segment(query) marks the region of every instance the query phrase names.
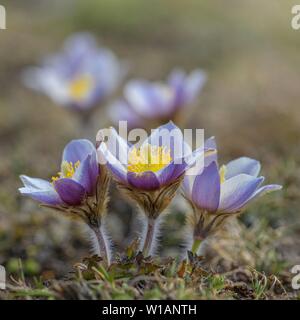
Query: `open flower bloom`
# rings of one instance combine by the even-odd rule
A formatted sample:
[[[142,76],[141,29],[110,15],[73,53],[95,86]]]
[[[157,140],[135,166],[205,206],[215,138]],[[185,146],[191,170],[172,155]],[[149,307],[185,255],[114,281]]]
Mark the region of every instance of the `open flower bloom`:
[[[104,218],[106,214],[108,195],[109,180],[105,168],[102,168],[100,173],[96,149],[90,141],[83,139],[72,141],[64,148],[60,172],[49,181],[30,177],[22,175],[20,178],[25,186],[19,189],[20,193],[40,202],[44,205],[57,210],[75,218],[82,220],[89,228],[96,253],[104,259],[110,265],[111,252],[109,241],[106,235],[105,224]]]
[[[62,52],[51,56],[45,59],[41,67],[31,67],[24,71],[23,78],[25,85],[30,88],[48,95],[57,104],[79,110],[84,110],[93,107],[96,103],[100,102],[113,92],[118,87],[126,72],[124,65],[120,63],[114,53],[108,49],[97,47],[96,42],[92,35],[85,33],[80,33],[72,36],[66,40],[64,48]]]
[[[121,120],[128,121],[129,127],[135,127],[146,122],[164,122],[177,117],[181,109],[190,105],[195,102],[201,91],[206,80],[206,76],[204,72],[200,70],[195,70],[189,74],[180,69],[175,69],[169,76],[166,83],[158,82],[152,82],[144,80],[132,80],[127,83],[124,89],[124,98],[113,103],[109,109],[109,114],[112,120],[116,123]]]
[[[187,169],[197,157],[204,154],[204,147],[192,152],[190,147],[184,140],[181,130],[171,122],[170,122],[152,131],[154,132],[138,146],[132,145],[119,136],[114,128],[110,128],[108,132],[108,142],[101,142],[98,152],[99,159],[104,162],[116,180],[122,184],[135,189],[150,191],[158,190],[171,184],[183,175]],[[97,136],[97,141],[103,141],[104,131],[100,130]]]
[[[266,193],[281,189],[280,185],[274,184],[262,186],[264,179],[263,175],[258,177],[261,168],[260,163],[256,160],[245,157],[241,157],[219,168],[217,162],[213,160],[200,170],[197,175],[189,175],[185,177],[184,186],[185,195],[190,199],[194,206],[201,210],[213,213],[219,212],[224,213],[236,213],[240,211],[250,202]]]
[[[144,221],[144,232],[141,236],[140,248],[145,256],[155,253],[155,244],[161,220],[160,216],[171,202],[175,195],[180,185],[185,172],[191,165],[204,156],[205,150],[203,146],[192,152],[190,146],[185,142],[181,130],[170,122],[152,131],[154,132],[139,145],[131,145],[118,135],[114,128],[110,128],[107,133],[102,130],[99,131],[96,139],[100,144],[98,151],[98,157],[101,163],[105,163],[122,191],[142,209]],[[108,139],[105,143],[104,137]]]
[[[275,184],[262,186],[265,177],[258,176],[261,168],[260,163],[256,160],[245,157],[239,158],[230,162],[225,166],[219,168],[217,162],[217,154],[215,153],[205,158],[205,166],[200,168],[192,168],[189,170],[195,170],[192,175],[187,174],[184,179],[183,186],[185,196],[192,206],[193,211],[187,215],[188,228],[192,228],[192,232],[187,232],[187,238],[192,237],[192,252],[197,253],[203,240],[216,232],[230,216],[240,213],[246,206],[249,203],[258,197],[270,192],[281,189],[281,186]],[[213,138],[206,141],[206,146],[216,146]]]
[[[86,197],[94,195],[99,174],[96,150],[93,144],[87,140],[84,139],[80,140],[73,140],[64,148],[60,172],[49,181],[36,178],[31,178],[27,176],[23,175],[20,177],[24,185],[25,186],[19,189],[20,193],[44,204],[52,206],[66,205],[75,206],[80,205]]]

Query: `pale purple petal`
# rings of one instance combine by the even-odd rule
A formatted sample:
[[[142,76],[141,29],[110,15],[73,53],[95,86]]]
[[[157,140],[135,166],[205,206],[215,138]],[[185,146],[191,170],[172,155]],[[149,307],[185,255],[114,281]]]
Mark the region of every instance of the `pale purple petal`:
[[[125,98],[133,110],[140,115],[147,118],[151,118],[159,116],[164,116],[172,113],[173,109],[174,92],[169,88],[165,85],[158,83],[153,83],[143,80],[130,80],[127,84],[124,90],[124,94]]]
[[[177,107],[183,106],[192,103],[197,97],[197,96],[201,91],[206,81],[206,74],[201,70],[195,70],[188,75],[181,69],[176,69],[172,71],[168,79],[168,82],[175,92],[175,98],[174,105]]]
[[[205,166],[207,166],[212,162],[216,162],[218,165],[218,160],[217,145],[215,139],[215,137],[210,137],[210,138],[206,140],[204,144],[205,148],[209,149],[211,150],[208,150],[205,156]]]
[[[244,174],[241,174],[229,179],[225,181],[221,186],[221,196],[219,208],[219,211],[230,212],[234,212],[234,209],[238,207],[246,201],[251,197],[262,182],[263,182],[264,178],[262,177],[256,178],[252,176]]]
[[[74,164],[78,161],[82,161],[85,160],[88,155],[96,154],[96,150],[94,145],[88,140],[84,139],[80,139],[76,140],[73,140],[69,143],[66,146],[63,152],[63,161],[65,161],[70,162]]]
[[[226,166],[226,179],[228,179],[232,177],[242,173],[256,177],[257,177],[260,171],[261,167],[260,162],[254,159],[253,159],[246,157],[243,157],[239,158],[229,162]]]
[[[272,185],[268,185],[261,187],[255,191],[251,197],[242,204],[235,208],[233,209],[237,210],[241,210],[244,207],[250,202],[256,199],[257,198],[269,193],[273,192],[274,191],[281,190],[283,186],[274,184]]]
[[[108,149],[106,143],[101,143],[97,151],[98,153],[98,159],[99,163],[106,166],[115,178],[116,179],[121,182],[126,184],[127,182],[127,167],[126,167],[114,156],[111,153]]]
[[[42,68],[38,67],[32,67],[24,70],[21,75],[22,81],[26,87],[45,94],[49,97],[56,103],[60,105],[68,105],[70,101],[69,98],[67,85],[63,78],[53,70],[46,67]]]
[[[34,190],[42,190],[49,189],[53,188],[52,184],[48,181],[43,179],[36,178],[32,178],[25,175],[21,175],[20,178],[23,183],[25,187]]]
[[[140,80],[130,80],[126,85],[124,89],[124,96],[128,103],[135,112],[140,115],[144,117],[152,117],[159,114],[159,110],[156,106],[156,103],[154,103],[153,94],[151,90],[151,83],[146,81]]]
[[[205,147],[209,149],[217,149],[217,146],[216,141],[214,136],[211,137],[206,140],[205,141]]]
[[[193,186],[192,193],[192,200],[198,208],[204,209],[210,212],[215,212],[219,206],[220,194],[220,178],[217,165],[214,161],[207,167],[205,167],[202,173],[196,176]]]
[[[201,70],[197,69],[199,70],[194,70],[186,79],[184,91],[185,91],[185,97],[186,103],[190,103],[194,101],[200,93],[206,81],[207,77],[206,78],[206,73]]]
[[[35,178],[31,178],[23,175],[19,177],[22,181],[25,187],[19,188],[20,193],[42,203],[52,205],[56,205],[63,204],[63,203],[56,191],[54,190],[53,185],[49,182],[45,180]]]
[[[90,33],[86,32],[80,32],[74,34],[68,38],[65,42],[64,47],[65,54],[69,56],[84,58],[84,56],[97,48],[97,45],[95,37]]]
[[[148,191],[159,189],[160,185],[158,178],[155,173],[154,173],[150,171],[146,171],[148,172],[138,173],[128,172],[127,175],[128,182],[132,187],[143,190]]]
[[[117,159],[117,160],[122,163],[120,164],[127,165],[128,161],[128,153],[131,146],[124,138],[120,136],[116,130],[112,127],[109,127],[111,128],[99,130],[96,137],[96,141],[102,145],[103,145],[102,150],[104,153],[108,151],[109,152],[108,156],[110,157],[113,162],[113,158]]]
[[[164,125],[163,125],[152,131],[151,135],[148,139],[144,141],[143,145],[148,144],[146,143],[153,145],[162,146],[170,150],[171,156],[173,160],[176,164],[176,159],[181,159],[191,155],[192,151],[191,147],[185,141],[181,130],[171,121]]]
[[[211,162],[215,161],[217,164],[216,159],[217,151],[214,149],[207,149],[205,144],[204,150],[202,147],[201,147],[193,151],[192,156],[186,158],[189,168],[186,172],[186,174],[183,182],[183,186],[185,194],[190,198],[191,198],[193,184],[194,184],[195,177],[201,174],[205,166],[208,166]]]
[[[91,177],[91,180],[97,180],[97,178],[99,174],[99,166],[97,157],[97,153],[96,148],[94,153],[90,154],[90,156],[89,173]]]
[[[185,158],[186,163],[187,163],[189,168],[186,175],[190,175],[194,176],[198,175],[203,171],[204,167],[208,166],[210,163],[216,160],[216,156],[217,152],[215,149],[208,149],[205,147],[201,147],[193,151],[191,155]]]
[[[173,162],[168,165],[164,168],[160,170],[157,174],[160,184],[161,185],[167,185],[173,182],[177,179],[184,174],[187,167],[187,163],[182,158],[182,163],[180,164],[176,164]]]
[[[186,72],[182,69],[181,68],[177,68],[173,70],[172,70],[168,77],[167,81],[169,85],[173,87],[176,91],[178,91],[182,90],[186,76]]]
[[[73,179],[83,186],[85,189],[88,195],[92,195],[94,192],[96,187],[97,179],[99,175],[99,170],[95,155],[88,155],[86,159],[81,162],[73,177]]]
[[[120,61],[114,53],[110,50],[106,48],[99,48],[96,53],[93,59],[88,59],[88,66],[87,66],[90,71],[94,76],[97,81],[98,86],[102,88],[106,95],[112,93],[120,84],[124,77],[128,71],[128,65],[126,62]]]
[[[53,183],[56,190],[62,200],[67,204],[77,206],[75,205],[80,205],[86,194],[86,191],[84,187],[77,182],[71,179],[66,178],[62,178],[57,180]]]
[[[53,205],[59,205],[63,204],[63,202],[55,190],[44,190],[31,192],[26,188],[19,188],[20,193],[25,196],[27,196],[35,200],[44,204]]]

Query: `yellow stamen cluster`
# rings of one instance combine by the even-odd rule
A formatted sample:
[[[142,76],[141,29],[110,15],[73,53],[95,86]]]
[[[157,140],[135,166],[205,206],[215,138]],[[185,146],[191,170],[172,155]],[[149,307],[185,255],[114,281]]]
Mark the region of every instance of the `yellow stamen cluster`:
[[[74,79],[69,85],[69,90],[71,97],[77,100],[81,100],[83,99],[87,96],[91,89],[93,85],[93,80],[91,76],[89,75],[83,75]]]
[[[78,168],[80,164],[80,161],[77,161],[77,162],[73,164],[72,162],[63,161],[61,168],[61,172],[58,172],[57,176],[54,176],[51,178],[52,182],[53,182],[61,178],[72,178]]]
[[[220,169],[219,168],[220,182],[221,184],[225,182],[226,179],[225,178],[226,173],[227,169],[225,165],[222,165]]]
[[[134,148],[129,152],[128,159],[128,168],[127,166],[128,171],[136,173],[142,173],[148,171],[156,172],[162,169],[169,164],[172,160],[172,158],[169,150],[164,147],[160,146],[154,146],[146,143],[143,147],[139,148]]]

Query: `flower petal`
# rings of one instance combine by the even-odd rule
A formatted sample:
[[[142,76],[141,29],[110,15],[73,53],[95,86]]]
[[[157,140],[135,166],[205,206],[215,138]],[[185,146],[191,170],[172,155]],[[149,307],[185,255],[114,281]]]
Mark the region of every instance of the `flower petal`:
[[[112,174],[114,178],[121,182],[126,184],[127,182],[127,171],[125,168],[118,159],[111,154],[107,147],[106,143],[101,143],[97,151],[98,153],[98,159],[99,163],[106,166]]]
[[[186,78],[186,72],[181,68],[174,68],[170,73],[167,80],[168,84],[174,88],[175,89],[177,89],[183,86],[185,78]]]
[[[89,53],[97,47],[97,43],[95,38],[92,33],[84,32],[79,32],[72,35],[66,39],[64,46],[64,50],[65,54],[69,56],[82,58],[85,54]]]
[[[205,167],[202,173],[196,176],[193,186],[192,191],[192,200],[198,208],[204,209],[210,212],[215,212],[219,206],[220,196],[220,178],[217,165],[214,161],[207,167]]]
[[[86,159],[86,157],[90,154],[96,154],[96,150],[95,147],[89,140],[85,139],[79,139],[77,140],[73,140],[67,144],[63,152],[63,161],[71,162],[74,164],[78,161],[82,161]]]
[[[32,178],[25,175],[21,175],[20,178],[26,188],[30,189],[34,191],[39,190],[45,190],[53,188],[53,185],[48,181],[42,179],[36,178]]]
[[[254,193],[260,184],[263,182],[264,178],[262,177],[256,178],[252,176],[244,174],[240,174],[229,179],[224,182],[221,186],[221,198],[219,208],[220,211],[229,212],[235,212],[236,208],[237,208],[251,197]]]
[[[66,178],[62,178],[57,180],[53,183],[56,190],[60,197],[66,204],[71,205],[80,205],[83,199],[86,194],[86,191],[84,187],[77,182],[71,179]]]
[[[40,68],[42,67],[31,67],[24,70],[21,75],[23,84],[30,89],[46,94],[50,98],[56,103],[60,105],[68,105],[69,101],[68,89],[66,81],[54,70],[46,67]]]
[[[111,127],[107,129],[103,129],[98,131],[96,139],[97,143],[101,143],[101,145],[100,146],[105,144],[106,147],[102,150],[106,152],[104,149],[106,149],[109,151],[110,155],[116,159],[124,165],[127,165],[128,161],[128,155],[129,149],[131,146],[125,139],[121,137],[113,127]]]
[[[127,175],[128,183],[135,188],[148,191],[157,189],[161,186],[160,185],[158,178],[153,172],[149,171],[138,174],[132,172],[128,172]]]
[[[226,166],[226,179],[230,179],[230,178],[239,174],[245,174],[257,177],[260,171],[261,167],[260,162],[254,159],[253,159],[246,157],[243,157],[239,158],[229,162]]]
[[[85,189],[88,195],[92,195],[94,192],[96,188],[97,179],[99,174],[99,170],[95,155],[88,155],[86,159],[81,162],[73,177],[73,179],[83,186]]]
[[[213,136],[209,138],[205,141],[205,147],[209,149],[217,149],[217,146],[216,141],[214,136]]]
[[[280,185],[275,184],[271,185],[267,185],[260,188],[256,190],[252,196],[242,204],[236,208],[234,209],[239,210],[240,210],[244,207],[250,202],[256,199],[257,198],[262,196],[268,193],[270,193],[274,191],[281,190],[282,188],[282,186]]]
[[[177,159],[181,159],[191,155],[192,151],[191,147],[185,142],[182,131],[171,121],[166,124],[161,126],[154,130],[152,132],[149,138],[142,143],[144,144],[149,144],[153,145],[162,146],[170,150],[171,156],[174,161]]]
[[[173,182],[181,176],[183,175],[188,165],[187,164],[183,159],[181,165],[180,163],[176,163],[176,164],[173,162],[171,163],[167,166],[159,171],[157,174],[159,180],[160,186],[167,185]]]
[[[206,143],[204,149],[201,147],[197,149],[193,152],[192,156],[187,158],[189,168],[186,172],[186,174],[183,183],[183,188],[185,195],[189,198],[193,197],[192,196],[192,190],[195,178],[202,173],[203,169],[213,162],[213,161],[217,163],[217,151],[214,149],[206,148]],[[208,146],[210,146],[209,143]]]
[[[186,175],[190,175],[195,176],[199,174],[203,171],[204,167],[206,167],[213,161],[217,163],[216,158],[217,150],[213,149],[208,149],[205,147],[201,147],[193,151],[191,155],[185,158],[186,163],[187,163],[189,168]]]
[[[175,103],[176,107],[185,105],[193,102],[202,89],[206,81],[206,75],[203,71],[199,69],[192,72],[188,75],[181,69],[174,69],[171,73],[168,79],[168,83],[173,87],[176,93]]]
[[[56,205],[63,204],[63,202],[60,198],[56,191],[54,189],[52,184],[45,180],[35,178],[31,178],[27,176],[23,175],[19,177],[22,181],[25,187],[19,188],[20,193],[42,203],[52,205]]]
[[[124,94],[125,98],[133,110],[138,114],[144,117],[148,118],[152,118],[158,116],[166,115],[172,112],[173,105],[174,93],[170,88],[165,85],[158,83],[152,83],[148,81],[142,80],[132,80],[127,83],[124,90]]]
[[[197,98],[197,96],[201,91],[206,81],[207,77],[205,72],[199,69],[197,69],[190,73],[190,74],[187,78],[185,84],[185,95],[186,103],[190,103]]]

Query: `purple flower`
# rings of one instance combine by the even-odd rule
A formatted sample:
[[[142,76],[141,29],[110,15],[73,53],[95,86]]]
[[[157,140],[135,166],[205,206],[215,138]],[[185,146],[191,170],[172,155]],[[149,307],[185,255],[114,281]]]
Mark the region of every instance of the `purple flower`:
[[[184,140],[181,130],[171,122],[170,122],[152,131],[154,132],[137,147],[132,145],[127,142],[119,135],[114,128],[109,128],[108,142],[102,142],[98,150],[99,159],[104,162],[116,180],[123,184],[136,189],[151,191],[152,190],[158,190],[163,187],[169,185],[183,175],[196,158],[204,154],[204,149],[200,148],[193,152],[190,147]],[[103,129],[98,132],[98,141],[103,141]]]
[[[73,140],[64,148],[60,172],[54,177],[52,177],[52,182],[36,178],[31,178],[25,175],[19,176],[25,186],[19,189],[20,193],[40,202],[51,206],[62,205],[68,205],[75,206],[80,205],[87,196],[91,196],[95,194],[96,185],[99,173],[96,150],[94,146],[90,141],[83,139],[79,140]]]
[[[235,213],[240,211],[250,202],[258,197],[270,192],[283,188],[276,184],[262,186],[264,179],[263,175],[258,177],[261,166],[257,160],[245,157],[241,157],[228,163],[226,166],[219,168],[215,157],[206,162],[206,166],[198,171],[196,175],[186,175],[184,183],[184,191],[187,198],[199,209],[213,213],[217,212],[228,213]]]
[[[206,76],[204,72],[200,70],[195,70],[187,75],[183,70],[177,69],[170,74],[166,83],[156,82],[152,82],[145,80],[132,80],[128,82],[124,89],[124,98],[115,102],[110,106],[109,113],[112,120],[116,123],[121,120],[128,121],[129,127],[135,127],[147,121],[153,120],[163,122],[176,118],[181,109],[190,105],[195,102],[201,91],[206,80]]]
[[[190,147],[185,141],[181,130],[170,121],[170,122],[154,130],[148,138],[142,139],[142,135],[146,131],[140,131],[139,137],[142,142],[137,145],[132,145],[128,143],[111,127],[108,131],[102,130],[99,131],[96,139],[100,144],[98,150],[98,157],[101,164],[105,163],[107,167],[116,181],[120,190],[139,206],[143,213],[143,221],[144,227],[141,236],[140,249],[145,256],[155,254],[156,248],[156,240],[159,228],[162,221],[161,216],[162,212],[168,207],[175,195],[181,183],[183,177],[187,169],[197,161],[197,164],[204,163],[204,156],[207,148],[202,146],[193,152]]]
[[[117,89],[126,72],[124,65],[120,63],[114,53],[108,49],[98,47],[93,36],[87,33],[80,33],[72,36],[66,40],[65,45],[62,52],[51,56],[45,59],[41,67],[28,68],[23,74],[23,79],[26,86],[47,95],[56,103],[63,106],[80,110],[88,109],[104,99]]]

